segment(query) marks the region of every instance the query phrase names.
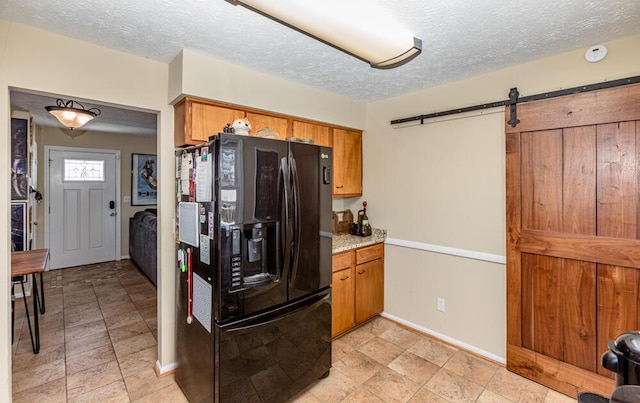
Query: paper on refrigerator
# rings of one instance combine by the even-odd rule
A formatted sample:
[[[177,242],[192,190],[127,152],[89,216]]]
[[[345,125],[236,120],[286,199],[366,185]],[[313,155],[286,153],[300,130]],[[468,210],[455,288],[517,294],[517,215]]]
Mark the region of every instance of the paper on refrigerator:
[[[212,199],[212,160],[211,162],[212,154],[205,154],[196,158],[196,201],[201,202],[210,202]]]
[[[193,167],[193,163],[192,154],[184,152],[182,156],[181,167],[180,179],[181,185],[181,193],[184,195],[189,195],[189,191],[190,171]]]

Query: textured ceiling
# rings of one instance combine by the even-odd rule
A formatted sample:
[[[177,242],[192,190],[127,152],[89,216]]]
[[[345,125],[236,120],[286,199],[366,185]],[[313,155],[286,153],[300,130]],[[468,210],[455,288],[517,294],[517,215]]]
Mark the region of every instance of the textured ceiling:
[[[111,48],[169,63],[183,47],[256,70],[261,71],[366,102],[387,98],[573,50],[588,47],[614,39],[640,33],[640,0],[459,0],[437,1],[417,0],[368,0],[383,8],[423,42],[423,53],[407,64],[392,70],[373,70],[368,64],[276,22],[223,0],[87,0],[81,1],[37,0],[0,0],[0,19],[11,20]]]
[[[96,108],[100,109],[100,115],[81,128],[68,133],[72,137],[80,135],[86,131],[95,131],[150,136],[155,136],[157,132],[157,114],[89,102],[74,98],[82,104],[85,109]],[[56,118],[45,110],[45,106],[55,106],[57,97],[16,91],[10,91],[10,98],[12,109],[30,112],[36,125],[41,126],[47,126],[60,127],[61,125]],[[70,98],[63,98],[65,102]]]

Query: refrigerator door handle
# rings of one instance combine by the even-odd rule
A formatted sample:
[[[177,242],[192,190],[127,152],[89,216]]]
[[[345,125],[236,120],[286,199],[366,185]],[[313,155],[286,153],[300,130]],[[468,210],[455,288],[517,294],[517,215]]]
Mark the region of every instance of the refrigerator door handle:
[[[251,320],[241,322],[236,325],[230,325],[224,330],[229,334],[247,331],[270,324],[276,323],[289,317],[303,310],[314,309],[318,306],[323,304],[330,300],[330,293],[322,293],[316,295],[310,299],[296,305],[295,308],[274,317],[260,318],[255,318]],[[247,324],[242,324],[243,322]]]
[[[283,259],[283,263],[280,269],[282,272],[282,268],[289,268],[291,259],[291,232],[290,217],[291,213],[290,198],[290,172],[287,157],[282,157],[281,162],[281,172],[283,180],[283,193],[284,217],[280,220],[282,233],[281,236],[282,242],[280,246],[282,251]]]
[[[294,284],[296,279],[299,260],[299,255],[298,251],[301,227],[300,222],[301,221],[299,203],[300,198],[299,191],[299,185],[298,174],[295,159],[290,156],[290,166],[292,178],[292,198],[293,204],[292,208],[293,212],[292,222],[293,220],[292,229],[293,234],[292,245],[293,243],[292,252],[292,268],[290,284]]]

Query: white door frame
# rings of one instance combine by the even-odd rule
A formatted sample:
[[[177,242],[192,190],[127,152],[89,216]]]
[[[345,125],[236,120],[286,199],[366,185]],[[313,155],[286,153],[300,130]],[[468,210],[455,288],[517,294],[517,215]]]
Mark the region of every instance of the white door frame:
[[[52,146],[44,145],[44,152],[45,162],[44,167],[45,187],[44,187],[46,203],[44,207],[45,225],[44,233],[45,243],[44,241],[45,248],[49,248],[50,244],[49,234],[50,224],[50,215],[49,211],[50,205],[50,175],[49,171],[50,163],[50,151],[91,152],[109,154],[113,154],[116,160],[115,169],[115,197],[116,203],[115,248],[115,260],[121,260],[121,210],[120,206],[121,182],[121,150],[83,148],[60,146]]]

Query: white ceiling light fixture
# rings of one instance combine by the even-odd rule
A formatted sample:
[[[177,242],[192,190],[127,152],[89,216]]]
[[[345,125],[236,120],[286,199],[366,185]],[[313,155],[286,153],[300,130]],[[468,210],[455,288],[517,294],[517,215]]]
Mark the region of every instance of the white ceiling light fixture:
[[[45,109],[55,117],[62,124],[71,130],[79,128],[83,126],[101,113],[100,109],[94,108],[85,109],[83,105],[76,101],[72,100],[66,101],[66,102],[61,99],[56,99],[56,106],[46,106]]]
[[[305,0],[226,0],[234,5],[241,4],[250,9],[264,15],[368,62],[373,68],[387,69],[399,66],[413,59],[421,53],[422,41],[416,38],[399,24],[391,19],[382,9],[365,0],[325,0],[321,1]]]

